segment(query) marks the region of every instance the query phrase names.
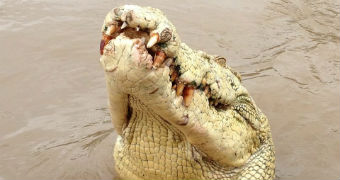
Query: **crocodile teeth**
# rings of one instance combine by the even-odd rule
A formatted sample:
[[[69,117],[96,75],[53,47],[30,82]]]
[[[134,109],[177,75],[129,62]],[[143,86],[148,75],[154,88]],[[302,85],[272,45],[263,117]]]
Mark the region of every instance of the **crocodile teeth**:
[[[115,25],[110,25],[106,31],[105,33],[107,36],[111,36],[112,35],[118,30],[118,26],[114,24]]]
[[[171,82],[175,81],[177,79],[178,75],[177,71],[175,69],[172,73],[170,78]]]
[[[121,27],[121,29],[123,29],[127,27],[127,23],[125,22],[124,21]]]
[[[153,46],[159,41],[159,37],[158,33],[153,33],[155,34],[152,34],[147,44],[147,48],[151,48]]]
[[[207,82],[206,78],[203,78],[201,84],[204,86],[206,86]]]
[[[161,51],[158,51],[154,57],[153,68],[155,69],[159,67],[164,61],[165,57],[165,53]]]
[[[185,86],[183,82],[178,82],[176,91],[176,95],[178,96],[182,95],[183,91]]]
[[[209,86],[206,86],[204,89],[205,96],[206,95],[209,99],[211,96],[211,95],[210,91]]]
[[[169,75],[171,76],[175,70],[175,67],[174,66],[170,66],[169,69]]]
[[[136,30],[137,31],[141,30],[140,29],[137,25]]]
[[[170,67],[173,62],[173,59],[171,58],[167,58],[161,66],[162,67],[166,67],[164,66]]]
[[[184,88],[183,95],[183,101],[185,106],[188,107],[190,104],[192,100],[194,92],[194,87],[192,86],[187,86]]]

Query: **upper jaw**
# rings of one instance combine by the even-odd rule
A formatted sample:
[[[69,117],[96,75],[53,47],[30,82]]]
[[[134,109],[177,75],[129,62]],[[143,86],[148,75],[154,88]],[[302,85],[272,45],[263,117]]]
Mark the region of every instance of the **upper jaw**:
[[[162,53],[155,53],[150,50],[146,49],[146,41],[144,37],[136,37],[132,38],[127,36],[125,32],[123,32],[113,39],[109,40],[103,49],[103,54],[100,59],[100,61],[108,77],[112,83],[115,83],[115,87],[124,93],[128,94],[132,94],[136,93],[137,88],[140,92],[144,92],[148,93],[154,87],[144,87],[145,81],[158,81],[160,75],[154,76],[155,73],[163,72],[165,67],[163,63],[165,57],[158,54]],[[169,76],[168,74],[164,74],[164,76]]]
[[[116,8],[106,16],[102,29],[102,38],[100,44],[101,63],[107,73],[116,72],[124,73],[126,75],[118,76],[114,79],[122,82],[119,86],[124,90],[123,85],[126,84],[131,85],[131,82],[141,82],[140,78],[143,78],[150,74],[152,70],[161,69],[166,66],[170,66],[173,61],[167,60],[166,62],[166,58],[173,59],[165,53],[157,44],[160,40],[159,34],[152,33],[152,29],[145,28],[133,27],[133,23],[125,21],[124,20],[128,19],[126,14],[129,14],[130,11],[124,11],[121,15],[121,19],[117,19],[115,14]],[[138,85],[134,84],[135,88]]]
[[[161,14],[157,13],[159,11],[147,8],[143,8],[136,6],[124,6],[122,7],[113,9],[106,17],[102,29],[102,39],[100,45],[101,61],[106,71],[112,76],[111,72],[115,73],[112,79],[116,82],[118,87],[125,91],[128,89],[138,88],[145,79],[155,82],[162,78],[149,76],[165,69],[169,71],[166,75],[163,74],[160,76],[165,77],[166,84],[170,84],[170,89],[175,90],[177,96],[183,96],[184,106],[189,106],[194,89],[197,89],[203,80],[200,74],[207,74],[205,73],[199,73],[202,68],[209,67],[205,65],[200,66],[200,62],[207,63],[205,60],[199,61],[195,58],[205,58],[195,51],[183,49],[182,45],[173,25]],[[205,85],[201,87],[209,97],[209,87]],[[190,58],[185,57],[189,52]],[[183,59],[177,58],[181,54]],[[191,61],[186,62],[187,58]],[[193,57],[192,54],[198,54]],[[196,66],[199,68],[191,68]],[[179,52],[189,51],[184,53]]]

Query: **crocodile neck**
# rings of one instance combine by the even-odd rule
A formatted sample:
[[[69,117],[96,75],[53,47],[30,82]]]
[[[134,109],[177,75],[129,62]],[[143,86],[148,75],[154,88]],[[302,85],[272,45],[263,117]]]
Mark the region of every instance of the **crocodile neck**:
[[[129,103],[131,110],[130,118],[126,128],[124,130],[122,136],[118,138],[115,148],[114,157],[115,157],[116,167],[118,172],[124,172],[122,178],[131,179],[173,179],[174,177],[178,177],[178,179],[229,179],[235,174],[237,170],[232,171],[225,168],[220,167],[209,160],[204,158],[197,150],[197,149],[188,142],[183,134],[172,126],[146,106],[136,98],[132,96],[129,96]]]

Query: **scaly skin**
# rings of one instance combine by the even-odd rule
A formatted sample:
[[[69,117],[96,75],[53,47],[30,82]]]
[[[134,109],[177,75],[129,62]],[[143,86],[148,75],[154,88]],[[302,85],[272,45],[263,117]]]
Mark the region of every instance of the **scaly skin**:
[[[191,49],[186,44],[182,43],[174,27],[160,10],[148,7],[125,5],[109,12],[105,19],[102,32],[106,33],[111,25],[120,22],[118,26],[122,26],[122,22],[126,22],[127,26],[124,30],[115,30],[110,39],[102,42],[104,50],[100,60],[106,73],[107,84],[112,120],[118,137],[114,150],[114,157],[116,164],[116,170],[123,179],[260,179],[273,179],[275,175],[275,162],[274,149],[268,120],[255,104],[247,91],[241,84],[241,79],[238,73],[225,64],[225,59],[218,56],[209,55],[204,52]],[[158,66],[153,62],[152,51],[161,51],[174,60],[173,64],[166,62]],[[148,50],[145,45],[154,34],[159,34],[158,43]],[[176,90],[173,85],[179,89],[181,81],[186,87],[176,95]],[[173,66],[179,74],[174,83],[171,79],[174,70]],[[189,92],[189,88],[193,89],[193,96]],[[139,31],[134,31],[138,27]]]

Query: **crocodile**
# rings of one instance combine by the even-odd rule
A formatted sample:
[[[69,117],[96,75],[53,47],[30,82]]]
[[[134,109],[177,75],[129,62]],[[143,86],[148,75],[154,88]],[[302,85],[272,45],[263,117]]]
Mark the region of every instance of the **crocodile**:
[[[174,26],[159,9],[134,5],[125,5],[112,9],[106,16],[101,30],[102,38],[100,45],[100,62],[105,72],[110,111],[114,128],[118,135],[113,152],[116,171],[122,179],[223,179],[228,180],[271,179],[275,179],[275,152],[268,120],[258,107],[246,89],[241,83],[241,77],[239,73],[228,66],[226,58],[201,51],[192,49],[182,42]]]

